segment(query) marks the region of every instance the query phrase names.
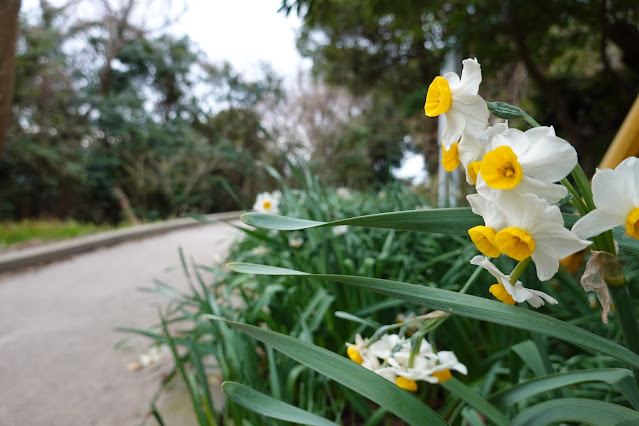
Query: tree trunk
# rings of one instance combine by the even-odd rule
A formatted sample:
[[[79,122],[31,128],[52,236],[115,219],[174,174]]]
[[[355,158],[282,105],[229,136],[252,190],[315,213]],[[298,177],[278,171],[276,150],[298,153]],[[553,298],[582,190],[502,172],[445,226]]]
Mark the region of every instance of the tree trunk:
[[[117,184],[112,187],[112,192],[118,201],[122,212],[124,214],[128,221],[136,225],[140,225],[140,221],[135,214],[131,207],[130,202],[127,196],[123,190],[121,186]]]
[[[21,4],[21,0],[3,0],[0,6],[0,157],[2,153],[10,119],[15,73],[15,49],[18,30],[18,16]]]

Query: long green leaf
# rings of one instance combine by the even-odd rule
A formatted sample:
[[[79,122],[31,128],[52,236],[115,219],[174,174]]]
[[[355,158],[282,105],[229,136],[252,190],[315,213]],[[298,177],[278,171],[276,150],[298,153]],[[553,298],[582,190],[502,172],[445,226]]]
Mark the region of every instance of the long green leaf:
[[[483,414],[498,425],[503,425],[505,426],[509,424],[507,417],[500,413],[498,409],[485,399],[478,393],[468,387],[458,380],[453,377],[440,384],[440,385],[448,390],[448,391],[457,396]]]
[[[418,210],[383,213],[356,217],[329,222],[325,222],[253,212],[242,215],[241,220],[246,224],[259,228],[278,230],[298,230],[318,227],[348,225],[393,229],[464,236],[468,236],[467,230],[475,226],[484,224],[481,217],[472,213],[471,208],[446,208],[442,209]],[[618,227],[613,230],[613,234],[621,249],[639,254],[639,240],[631,238],[623,238],[624,229]],[[572,214],[563,213],[564,222],[566,227],[571,228],[580,217]]]
[[[228,397],[236,403],[257,413],[268,417],[291,422],[316,426],[336,426],[336,424],[324,418],[304,410],[271,397],[242,384],[234,382],[227,381],[222,384],[223,390]]]
[[[630,425],[639,425],[639,413],[626,407],[606,402],[591,399],[569,398],[563,398],[549,401],[538,404],[523,411],[512,420],[511,426],[527,426],[548,425],[563,422],[581,422],[593,425],[615,425],[619,424]]]
[[[511,347],[510,349],[514,351],[524,362],[536,376],[543,376],[547,374],[540,354],[535,344],[531,340],[527,340]]]
[[[614,368],[606,368],[604,369],[597,369],[563,372],[536,378],[517,384],[493,394],[488,398],[494,403],[501,406],[507,406],[519,401],[540,393],[563,387],[585,382],[598,381],[602,381],[608,383],[613,386],[625,396],[635,409],[639,409],[639,394],[631,371],[626,369]]]
[[[247,213],[241,216],[242,222],[255,227],[280,230],[294,230],[325,226],[351,225],[435,233],[459,235],[467,235],[467,230],[471,227],[484,224],[482,218],[472,212],[470,208],[448,208],[444,209],[418,210],[383,213],[356,217],[330,222],[323,222],[280,216],[258,213]]]
[[[376,292],[407,301],[411,303],[459,315],[545,334],[584,347],[600,352],[627,363],[635,368],[639,368],[639,356],[626,348],[607,339],[570,324],[542,314],[480,297],[434,288],[381,279],[346,275],[318,274],[308,274],[298,271],[261,265],[242,263],[232,263],[228,265],[234,271],[246,273],[269,275],[303,275],[309,277],[339,282],[369,289]]]
[[[446,425],[445,421],[435,413],[432,409],[412,395],[380,376],[354,363],[346,358],[325,349],[289,336],[246,324],[216,318],[234,328],[272,347],[286,355],[337,382],[355,391],[386,409],[410,424]]]

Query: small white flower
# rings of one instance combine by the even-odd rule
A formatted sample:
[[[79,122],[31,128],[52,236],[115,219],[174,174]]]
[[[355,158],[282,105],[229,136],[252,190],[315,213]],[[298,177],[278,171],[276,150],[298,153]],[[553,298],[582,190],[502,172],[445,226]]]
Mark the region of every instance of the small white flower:
[[[348,226],[346,225],[339,225],[341,226],[336,226],[332,228],[332,232],[334,236],[340,236],[344,234],[348,231]]]
[[[255,247],[251,250],[252,255],[257,256],[262,256],[268,252],[266,251],[268,251],[266,247],[262,245]]]
[[[567,189],[562,185],[554,183],[566,177],[577,164],[577,154],[574,148],[566,141],[556,136],[553,127],[536,127],[525,132],[515,129],[509,129],[494,136],[486,148],[486,152],[482,159],[477,180],[477,192],[490,199],[494,199],[496,193],[511,190],[521,193],[532,193],[552,204],[556,203],[567,195]]]
[[[169,347],[165,344],[158,345],[153,345],[144,353],[139,355],[139,364],[143,367],[153,364],[161,360],[165,356],[170,353]]]
[[[635,157],[629,157],[620,163],[614,170],[610,169],[597,170],[592,181],[593,200],[597,208],[584,216],[573,226],[572,231],[581,237],[586,238],[598,235],[617,226],[625,226],[626,234],[639,240],[639,160]]]
[[[351,192],[348,188],[344,187],[339,187],[341,188],[337,188],[336,193],[337,197],[340,198],[347,200],[352,198],[352,196]]]
[[[563,217],[558,207],[550,205],[545,201],[532,194],[520,194],[510,191],[500,191],[496,197],[494,208],[498,211],[498,217],[505,225],[494,236],[494,245],[498,251],[520,262],[530,256],[535,264],[538,278],[542,281],[549,280],[559,269],[559,260],[587,247],[592,243],[579,238],[564,227]],[[490,217],[484,217],[485,222]]]
[[[518,280],[514,286],[510,282],[510,277],[502,273],[490,260],[483,256],[478,255],[471,259],[470,263],[481,267],[485,269],[497,279],[497,284],[491,287],[490,292],[499,300],[507,304],[514,305],[515,302],[520,303],[526,301],[533,307],[537,308],[543,305],[545,301],[551,304],[558,304],[557,300],[543,292],[526,288]]]
[[[294,236],[289,237],[288,242],[290,247],[297,249],[301,247],[304,243],[304,239],[301,237],[296,235],[292,235]]]
[[[489,111],[485,102],[478,94],[479,86],[482,80],[480,64],[475,59],[464,59],[461,78],[455,73],[450,72],[441,77],[436,77],[429,87],[424,108],[427,116],[434,117],[444,113],[446,118],[447,126],[443,134],[442,146],[449,151],[453,144],[459,140],[464,132],[469,133],[478,133],[488,128]]]
[[[277,214],[279,213],[279,205],[281,197],[281,191],[275,191],[271,193],[267,192],[263,192],[257,195],[256,201],[253,206],[253,210],[260,213]]]

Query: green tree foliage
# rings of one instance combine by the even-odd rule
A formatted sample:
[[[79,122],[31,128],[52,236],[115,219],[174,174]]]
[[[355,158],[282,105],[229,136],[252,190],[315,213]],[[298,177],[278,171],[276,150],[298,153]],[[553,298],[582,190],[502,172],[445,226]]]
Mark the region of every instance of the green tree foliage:
[[[65,7],[53,8],[43,1],[40,19],[23,17],[18,40],[17,74],[12,120],[5,154],[0,161],[0,217],[16,219],[41,216],[72,217],[97,221],[119,221],[127,210],[132,218],[159,218],[191,212],[210,212],[241,208],[269,183],[260,172],[249,167],[258,159],[269,161],[280,154],[262,127],[256,106],[266,98],[278,99],[280,80],[267,69],[260,81],[246,81],[226,64],[219,66],[209,63],[188,38],[176,38],[165,34],[155,35],[133,24],[130,17],[137,2],[131,0],[118,10],[105,9],[103,18],[90,21],[78,20],[69,25]]]
[[[505,93],[483,93],[487,99],[507,99],[535,112],[546,114],[537,118],[544,124],[554,124],[558,132],[577,148],[585,168],[592,170],[610,142],[636,95],[639,81],[639,12],[635,1],[571,1],[476,0],[467,2],[439,0],[426,2],[413,0],[400,1],[378,0],[355,2],[336,0],[282,0],[282,12],[302,15],[304,25],[298,43],[300,51],[314,60],[314,73],[329,83],[345,85],[355,93],[390,96],[398,109],[408,116],[419,117],[428,84],[438,73],[446,53],[453,50],[464,57],[477,57],[482,64],[485,79],[506,80],[508,84],[492,84],[487,87],[508,87]],[[417,142],[435,143],[434,132],[426,125],[406,125]]]

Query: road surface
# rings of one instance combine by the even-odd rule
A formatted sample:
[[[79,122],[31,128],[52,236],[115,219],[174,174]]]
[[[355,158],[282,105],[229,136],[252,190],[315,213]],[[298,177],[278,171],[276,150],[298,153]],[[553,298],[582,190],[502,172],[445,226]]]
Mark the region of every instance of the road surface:
[[[148,416],[149,402],[157,390],[161,379],[171,366],[170,356],[158,363],[135,372],[127,370],[127,364],[137,361],[149,341],[138,337],[132,342],[134,350],[115,349],[115,345],[128,335],[115,331],[117,327],[147,328],[158,322],[158,308],[166,306],[166,300],[157,295],[138,291],[140,287],[154,288],[153,278],[158,278],[180,289],[187,289],[180,267],[178,247],[182,247],[187,258],[205,265],[221,264],[226,258],[231,243],[239,237],[239,231],[224,222],[199,226],[104,248],[44,266],[0,276],[0,426],[145,425],[155,424]],[[188,400],[184,398],[179,404],[189,413]]]

